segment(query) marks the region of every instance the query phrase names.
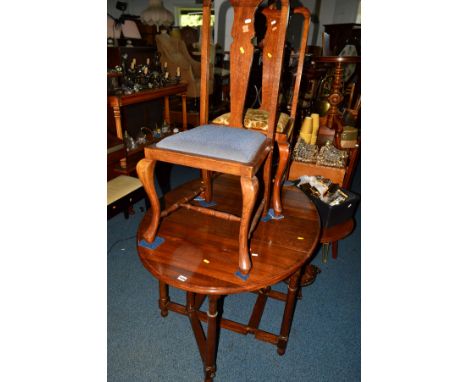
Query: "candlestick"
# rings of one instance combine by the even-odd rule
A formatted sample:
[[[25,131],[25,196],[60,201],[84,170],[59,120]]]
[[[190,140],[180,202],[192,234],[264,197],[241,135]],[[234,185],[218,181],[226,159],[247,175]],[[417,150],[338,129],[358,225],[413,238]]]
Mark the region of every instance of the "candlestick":
[[[310,117],[305,117],[302,124],[301,129],[300,131],[304,133],[308,133],[308,134],[312,133],[313,126],[312,123],[312,118]]]
[[[312,136],[312,121],[311,117],[305,117],[302,124],[300,132],[300,137],[308,144],[309,144]]]

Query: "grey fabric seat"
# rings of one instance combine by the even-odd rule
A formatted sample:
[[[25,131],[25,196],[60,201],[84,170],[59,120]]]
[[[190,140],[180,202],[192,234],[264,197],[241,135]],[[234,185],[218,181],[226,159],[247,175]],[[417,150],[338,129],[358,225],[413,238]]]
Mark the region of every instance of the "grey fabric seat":
[[[157,143],[154,147],[165,149],[179,151],[189,154],[197,154],[218,159],[230,160],[242,163],[248,163],[253,160],[259,149],[266,140],[266,135],[255,131],[238,128],[234,128],[227,126],[220,126],[209,124],[197,127],[193,129],[170,136]]]

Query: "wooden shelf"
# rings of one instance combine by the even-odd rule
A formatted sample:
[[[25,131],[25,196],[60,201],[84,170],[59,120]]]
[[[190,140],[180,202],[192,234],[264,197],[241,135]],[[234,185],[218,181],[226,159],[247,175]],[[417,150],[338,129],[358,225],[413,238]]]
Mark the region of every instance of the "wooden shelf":
[[[113,78],[122,77],[123,75],[122,73],[118,72],[107,72],[107,78]]]

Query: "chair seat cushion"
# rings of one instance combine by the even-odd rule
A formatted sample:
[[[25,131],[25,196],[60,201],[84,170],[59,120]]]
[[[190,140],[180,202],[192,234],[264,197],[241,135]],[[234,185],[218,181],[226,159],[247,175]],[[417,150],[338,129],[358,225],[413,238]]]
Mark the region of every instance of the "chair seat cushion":
[[[244,117],[244,127],[250,129],[257,129],[266,131],[268,128],[268,112],[264,110],[258,109],[253,109],[249,108],[246,113]],[[276,131],[282,133],[285,129],[289,121],[290,117],[284,113],[280,113],[277,124]],[[213,123],[223,125],[229,125],[230,113],[226,113],[212,120]]]
[[[193,129],[175,134],[164,139],[157,143],[154,147],[184,152],[190,154],[196,154],[221,159],[236,161],[242,163],[249,163],[255,156],[266,139],[265,135],[261,133],[249,130],[238,128],[219,126],[209,124],[200,126]]]

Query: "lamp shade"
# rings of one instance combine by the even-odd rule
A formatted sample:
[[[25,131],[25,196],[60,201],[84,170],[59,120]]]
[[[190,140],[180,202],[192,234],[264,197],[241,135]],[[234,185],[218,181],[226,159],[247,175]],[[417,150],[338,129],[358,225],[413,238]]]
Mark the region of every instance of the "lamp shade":
[[[167,26],[171,25],[174,21],[174,16],[171,12],[164,8],[162,0],[149,0],[149,6],[141,13],[140,18],[141,22],[146,25],[155,25],[159,26],[163,25]]]

